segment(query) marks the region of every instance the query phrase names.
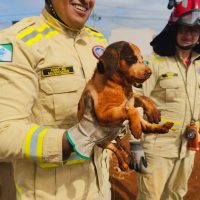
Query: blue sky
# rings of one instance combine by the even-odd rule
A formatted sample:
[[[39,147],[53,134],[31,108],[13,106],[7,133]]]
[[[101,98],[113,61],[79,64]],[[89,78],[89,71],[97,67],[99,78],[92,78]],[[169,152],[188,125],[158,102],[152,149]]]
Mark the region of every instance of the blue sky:
[[[96,0],[96,4],[94,12],[89,21],[88,20],[88,25],[93,26],[98,30],[104,33],[108,37],[111,29],[116,28],[122,27],[139,28],[151,28],[158,32],[162,30],[166,24],[170,14],[170,10],[167,10],[167,6],[168,0]],[[12,21],[19,20],[25,17],[39,14],[44,5],[44,0],[0,0],[0,29],[7,27],[11,25]]]

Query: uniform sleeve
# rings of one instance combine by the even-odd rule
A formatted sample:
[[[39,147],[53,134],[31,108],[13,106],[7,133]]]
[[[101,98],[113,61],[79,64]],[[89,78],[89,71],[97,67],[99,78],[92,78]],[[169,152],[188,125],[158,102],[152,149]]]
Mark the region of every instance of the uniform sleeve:
[[[31,123],[32,109],[33,106],[38,94],[38,82],[37,75],[34,69],[39,61],[39,56],[22,43],[18,42],[15,37],[10,37],[5,33],[0,35],[0,161],[12,161],[18,159],[27,159],[38,162],[42,161],[53,162],[62,162],[62,137],[65,130],[59,129],[54,129],[42,127],[36,124]]]
[[[138,93],[142,95],[144,95],[148,97],[150,97],[151,93],[155,87],[156,84],[158,79],[158,68],[157,63],[155,59],[153,59],[154,55],[154,54],[147,56],[144,60],[144,62],[146,62],[152,71],[152,73],[149,79],[147,79],[144,83],[143,82],[141,86],[140,84],[138,88],[137,85],[133,87],[133,90]]]

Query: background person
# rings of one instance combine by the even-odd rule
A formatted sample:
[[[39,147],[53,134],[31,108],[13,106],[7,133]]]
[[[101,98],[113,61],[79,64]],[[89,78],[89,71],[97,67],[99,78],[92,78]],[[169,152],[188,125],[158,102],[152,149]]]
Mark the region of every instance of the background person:
[[[86,114],[90,116],[89,120],[85,118],[78,125],[76,115],[78,102],[85,84],[91,77],[97,62],[97,58],[101,55],[107,43],[102,34],[86,26],[85,25],[94,5],[94,0],[46,0],[44,9],[39,17],[32,17],[26,18],[0,33],[0,141],[0,161],[8,162],[12,162],[14,169],[14,177],[17,194],[17,199],[26,200],[44,199],[47,200],[56,199],[63,200],[82,199],[86,200],[109,199],[109,197],[102,197],[99,187],[101,187],[97,175],[97,171],[100,176],[101,168],[97,168],[94,162],[92,154],[95,141],[91,139],[89,133],[94,135],[97,126],[91,117],[90,109]],[[99,137],[102,138],[106,137],[106,132],[100,132]],[[3,187],[9,187],[5,182]],[[70,154],[73,149],[76,153]],[[97,154],[94,159],[99,159]],[[80,130],[80,126],[86,127]],[[66,138],[66,130],[69,131]],[[0,170],[1,175],[5,172]]]
[[[154,51],[148,58],[149,65],[153,72],[151,76],[142,86],[138,91],[142,91],[144,95],[149,96],[156,104],[161,111],[162,121],[171,121],[175,123],[174,127],[168,134],[160,135],[153,134],[145,135],[142,141],[145,154],[151,173],[146,173],[140,174],[138,178],[139,188],[139,192],[137,200],[182,200],[187,191],[188,180],[192,171],[194,161],[195,151],[188,148],[189,139],[186,138],[186,134],[192,132],[188,127],[195,126],[199,117],[200,111],[200,90],[199,86],[200,76],[200,47],[199,43],[200,29],[200,0],[185,0],[178,3],[174,9],[167,25],[161,33],[152,40],[151,45]]]

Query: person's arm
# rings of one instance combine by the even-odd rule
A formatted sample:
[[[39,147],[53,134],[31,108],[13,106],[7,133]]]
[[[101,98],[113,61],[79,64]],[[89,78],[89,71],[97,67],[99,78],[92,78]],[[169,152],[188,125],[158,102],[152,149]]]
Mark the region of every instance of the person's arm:
[[[8,31],[0,34],[0,50],[1,54],[0,61],[0,161],[11,161],[17,159],[28,159],[34,161],[62,162],[62,137],[66,130],[42,127],[39,125],[31,122],[32,112],[32,108],[36,99],[38,98],[38,92],[39,88],[37,75],[34,68],[37,64],[39,56],[23,43],[16,40],[16,36],[8,36]]]
[[[79,123],[67,130],[56,128],[48,128],[32,123],[31,118],[33,117],[32,108],[38,96],[39,87],[37,75],[34,69],[40,57],[28,47],[20,43],[15,41],[15,39],[4,40],[0,38],[1,44],[7,44],[7,46],[1,45],[4,50],[8,49],[10,52],[10,57],[4,58],[8,60],[0,60],[0,74],[1,72],[0,81],[0,108],[1,112],[0,117],[0,161],[10,161],[18,159],[27,159],[31,161],[42,163],[44,162],[53,163],[61,163],[69,157],[72,151],[76,152],[79,157],[86,160],[89,159],[92,153],[94,145],[108,140],[112,140],[114,137],[111,133],[118,134],[112,127],[109,132],[107,129],[98,129],[98,125],[92,114],[91,108],[88,108],[83,118]]]

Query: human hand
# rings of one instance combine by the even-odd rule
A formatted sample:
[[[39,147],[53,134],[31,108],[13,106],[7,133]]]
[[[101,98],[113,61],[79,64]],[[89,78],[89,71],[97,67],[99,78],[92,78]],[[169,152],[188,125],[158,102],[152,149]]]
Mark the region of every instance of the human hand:
[[[131,147],[131,152],[134,158],[134,160],[129,164],[129,168],[134,170],[140,173],[151,173],[151,172],[148,167],[147,160],[146,162],[144,151],[142,146],[140,142],[139,141],[135,141],[130,143]]]
[[[74,126],[67,130],[66,135],[68,140],[72,146],[74,151],[82,158],[84,159],[88,159],[92,153],[94,145],[99,144],[103,144],[111,141],[120,133],[122,128],[122,124],[106,127],[102,126],[97,122],[93,107],[93,102],[91,98],[92,97],[87,96],[85,100],[85,111],[81,120]]]

